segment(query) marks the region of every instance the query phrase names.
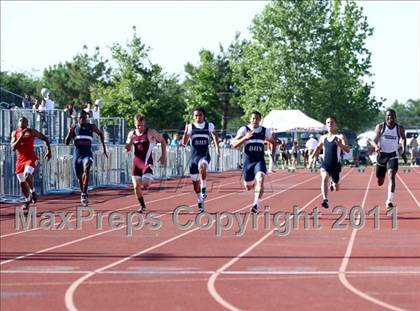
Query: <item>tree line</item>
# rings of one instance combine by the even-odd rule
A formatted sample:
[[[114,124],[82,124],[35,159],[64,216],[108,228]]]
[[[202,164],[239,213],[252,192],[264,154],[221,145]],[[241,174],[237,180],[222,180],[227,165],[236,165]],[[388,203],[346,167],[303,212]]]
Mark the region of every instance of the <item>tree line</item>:
[[[266,6],[261,14],[255,16],[250,26],[251,39],[243,39],[238,32],[228,47],[221,46],[217,52],[204,49],[199,52],[200,60],[198,65],[186,63],[184,82],[179,76],[166,73],[159,64],[152,63],[149,57],[150,48],[144,43],[134,27],[131,37],[124,46],[115,42],[111,47],[111,59],[105,59],[98,48],[90,55],[87,45],[72,60],[50,66],[43,71],[42,77],[38,79],[23,73],[1,72],[1,86],[17,94],[39,94],[41,87],[48,87],[60,108],[71,100],[77,108],[84,108],[84,103],[100,98],[105,102],[100,115],[124,117],[132,126],[133,116],[138,113],[144,114],[151,126],[160,129],[182,129],[184,123],[191,118],[191,109],[195,106],[201,106],[205,108],[208,119],[224,132],[233,130],[241,123],[247,120],[252,110],[258,109],[263,115],[274,109],[300,109],[311,117],[323,121],[329,115],[335,115],[341,128],[358,131],[366,129],[382,116],[383,98],[377,99],[371,94],[374,84],[371,69],[371,53],[366,47],[366,39],[374,33],[362,11],[355,1],[319,1],[315,0],[291,1],[273,1]],[[402,113],[411,113],[412,107],[419,114],[419,100],[403,104]]]

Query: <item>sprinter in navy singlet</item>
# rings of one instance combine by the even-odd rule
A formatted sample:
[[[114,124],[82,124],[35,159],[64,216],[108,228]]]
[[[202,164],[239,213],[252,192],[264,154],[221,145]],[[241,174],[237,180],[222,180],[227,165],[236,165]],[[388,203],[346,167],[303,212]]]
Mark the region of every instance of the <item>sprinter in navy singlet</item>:
[[[159,161],[161,165],[164,165],[166,161],[166,145],[165,141],[160,133],[153,129],[146,127],[146,121],[144,117],[140,115],[136,115],[134,118],[134,122],[135,128],[129,132],[126,142],[126,146],[125,147],[127,152],[131,152],[133,146],[134,148],[134,153],[132,163],[132,178],[134,193],[139,202],[140,206],[138,210],[139,212],[143,212],[146,208],[142,191],[142,186],[146,189],[149,187],[153,179],[153,161],[152,152],[156,143],[160,143],[161,149],[161,155]]]
[[[395,177],[398,170],[398,161],[400,144],[402,145],[401,156],[405,160],[406,144],[406,137],[404,128],[395,122],[396,117],[396,113],[393,109],[389,109],[385,112],[386,118],[385,122],[378,124],[375,129],[375,136],[373,144],[377,153],[376,174],[378,186],[382,186],[384,182],[386,173],[388,176],[388,193],[386,201],[386,207],[390,208],[394,207],[393,202],[395,190]]]
[[[272,162],[275,163],[275,159],[276,141],[270,130],[260,125],[261,115],[258,111],[253,111],[250,120],[250,124],[239,129],[236,136],[231,143],[234,148],[240,148],[243,144],[244,148],[243,159],[244,159],[243,170],[244,184],[246,189],[249,190],[254,189],[254,180],[255,182],[255,192],[254,201],[251,208],[251,212],[256,213],[259,207],[260,201],[264,192],[264,177],[266,174],[266,166],[264,156],[264,143],[268,142],[272,144],[271,153]]]
[[[336,121],[335,117],[331,116],[326,119],[326,126],[329,133],[322,135],[317,146],[312,155],[310,155],[309,166],[311,166],[322,149],[323,149],[323,159],[320,170],[322,179],[321,188],[321,192],[323,197],[323,201],[321,205],[325,208],[329,208],[328,197],[328,184],[331,191],[339,191],[339,185],[341,169],[340,157],[341,149],[349,153],[350,150],[344,135],[336,133]]]
[[[219,152],[218,136],[213,123],[207,122],[205,119],[205,113],[203,108],[199,107],[193,110],[193,118],[194,122],[186,125],[181,145],[186,146],[189,140],[191,141],[191,154],[189,170],[193,185],[194,190],[197,196],[199,213],[204,212],[204,201],[207,196],[207,187],[206,180],[208,167],[211,159],[209,154],[210,136],[212,137],[217,156],[219,156],[220,150]]]
[[[96,133],[99,137],[103,148],[103,152],[106,157],[108,157],[103,134],[95,125],[87,122],[87,114],[85,111],[81,111],[78,115],[78,122],[70,128],[65,140],[65,144],[68,146],[73,138],[74,144],[74,167],[78,179],[81,192],[81,203],[86,207],[88,203],[88,188],[90,169],[93,163],[92,145],[93,137],[93,133]]]

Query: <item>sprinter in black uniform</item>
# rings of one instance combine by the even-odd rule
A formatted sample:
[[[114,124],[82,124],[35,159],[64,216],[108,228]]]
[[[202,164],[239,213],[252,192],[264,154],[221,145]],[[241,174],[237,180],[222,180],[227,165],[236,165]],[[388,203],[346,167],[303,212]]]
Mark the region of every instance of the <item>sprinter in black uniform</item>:
[[[236,136],[231,143],[234,148],[240,148],[241,145],[244,145],[244,152],[243,156],[244,160],[243,171],[244,183],[246,190],[250,190],[254,188],[254,181],[255,183],[255,190],[254,201],[251,208],[251,212],[256,213],[259,207],[260,201],[264,192],[264,178],[266,174],[266,166],[264,156],[264,144],[266,141],[272,144],[271,152],[272,161],[275,162],[276,139],[273,136],[270,130],[260,125],[261,115],[259,111],[253,111],[250,120],[250,124],[239,129]]]
[[[322,135],[316,148],[310,157],[309,164],[310,167],[315,160],[323,147],[323,159],[320,170],[322,179],[321,188],[321,192],[323,197],[323,201],[321,205],[325,208],[329,208],[328,199],[328,183],[330,186],[330,191],[339,191],[339,185],[341,169],[340,157],[341,149],[349,153],[350,150],[344,135],[336,133],[336,120],[334,116],[331,116],[326,119],[326,126],[328,130],[328,134]]]
[[[194,122],[186,125],[181,145],[186,146],[190,138],[191,140],[191,155],[189,168],[194,190],[197,196],[198,204],[198,208],[200,213],[204,212],[204,201],[207,196],[207,186],[206,182],[207,172],[210,161],[209,148],[210,142],[209,137],[212,136],[217,156],[220,154],[218,140],[218,136],[213,123],[207,122],[205,119],[205,113],[203,108],[198,107],[193,110],[193,118]]]
[[[74,149],[74,167],[78,179],[81,192],[81,203],[86,207],[88,203],[88,188],[90,169],[93,163],[93,156],[91,147],[93,139],[93,133],[96,133],[99,137],[103,148],[103,152],[106,157],[108,157],[103,134],[95,125],[87,122],[87,113],[83,110],[78,115],[78,123],[71,126],[65,140],[65,144],[68,146],[73,138],[75,148]]]

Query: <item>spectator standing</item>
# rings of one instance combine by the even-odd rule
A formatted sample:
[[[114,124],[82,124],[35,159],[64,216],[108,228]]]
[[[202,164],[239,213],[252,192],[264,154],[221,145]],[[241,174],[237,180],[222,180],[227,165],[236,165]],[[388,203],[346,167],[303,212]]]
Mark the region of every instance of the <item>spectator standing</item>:
[[[279,145],[280,154],[281,154],[282,167],[284,170],[284,168],[289,166],[289,159],[287,147],[285,143],[286,142],[281,141]]]
[[[299,150],[298,142],[294,140],[291,151],[292,157],[292,166],[295,170],[296,169],[298,164]]]
[[[220,145],[222,145],[219,147],[226,148],[231,148],[231,147],[230,143],[229,143],[227,138],[224,138]]]
[[[52,99],[51,97],[51,93],[48,92],[46,97],[44,97],[45,105],[45,110],[47,111],[51,111],[55,109],[55,103]]]
[[[53,119],[54,115],[55,103],[52,99],[51,94],[48,90],[44,96],[43,104],[44,108],[44,119],[41,114],[41,123],[43,118],[44,120],[43,124],[44,122],[43,128],[45,128],[45,135],[49,136],[54,129],[54,124]]]
[[[72,101],[71,101],[67,103],[64,109],[64,110],[66,113],[67,117],[73,117],[76,113],[76,109],[75,111],[74,105]]]
[[[179,144],[178,134],[176,132],[175,134],[174,132],[173,137],[170,144],[172,146],[178,146]]]
[[[64,107],[64,111],[66,114],[67,118],[70,118],[70,125],[74,123],[75,123],[76,117],[76,109],[74,107],[74,103],[71,101],[69,101],[66,105],[65,109]]]
[[[310,134],[309,137],[309,138],[305,145],[305,164],[306,166],[309,157],[317,147],[318,143],[317,139],[315,138],[314,134]],[[316,163],[314,160],[311,164],[312,165],[308,165],[308,168],[312,169],[315,167]]]
[[[86,108],[83,110],[87,113],[88,117],[89,118],[93,118],[92,103],[91,101],[87,101]]]
[[[25,109],[31,109],[32,107],[32,101],[30,96],[26,94],[25,94],[23,99],[22,102],[22,108]]]
[[[410,160],[411,166],[415,166],[416,164],[416,159],[419,145],[418,144],[418,134],[414,134],[414,136],[413,136],[408,144],[411,156],[411,162]]]
[[[38,112],[39,108],[41,105],[41,100],[37,98],[34,98],[33,104],[32,108],[33,112]]]
[[[39,131],[45,135],[49,134],[48,133],[48,125],[46,113],[46,100],[44,99],[40,100],[37,100],[38,103],[36,105],[38,114],[37,121],[39,121]]]
[[[100,117],[100,110],[98,102],[95,102],[94,108],[92,112],[92,117],[94,120],[98,120]]]

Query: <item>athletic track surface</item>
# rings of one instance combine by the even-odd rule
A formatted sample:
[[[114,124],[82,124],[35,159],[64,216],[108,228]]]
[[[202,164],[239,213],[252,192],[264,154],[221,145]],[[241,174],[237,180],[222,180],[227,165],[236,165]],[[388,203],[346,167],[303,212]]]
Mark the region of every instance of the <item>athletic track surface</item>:
[[[80,231],[76,229],[75,213],[80,207],[78,194],[40,197],[36,205],[38,218],[46,211],[54,212],[57,227],[61,221],[59,212],[66,213],[72,230],[67,227],[61,230],[32,229],[27,231],[15,229],[15,205],[1,204],[1,263],[1,310],[256,310],[420,310],[420,169],[414,167],[410,174],[398,173],[395,200],[397,206],[395,215],[387,213],[384,205],[388,182],[381,188],[377,186],[373,168],[368,168],[361,174],[357,169],[345,168],[342,173],[341,191],[329,193],[330,209],[322,209],[321,203],[319,174],[301,170],[291,173],[279,170],[267,176],[261,212],[257,219],[248,213],[254,193],[243,191],[239,171],[208,175],[209,196],[206,201],[206,214],[200,215],[202,223],[215,220],[231,228],[220,228],[220,237],[216,236],[216,225],[211,221],[207,230],[195,225],[183,230],[175,225],[172,214],[179,205],[190,205],[192,212],[183,211],[178,218],[178,223],[184,224],[197,218],[196,198],[189,178],[171,180],[155,184],[145,194],[147,209],[144,219],[153,212],[160,225],[160,229],[152,228],[146,220],[144,226],[128,235],[124,217],[136,210],[138,205],[131,189],[96,189],[90,193],[90,207],[96,216],[99,211],[104,214],[102,228],[97,230],[97,218],[82,222]],[[114,210],[123,215],[120,227],[112,228],[108,222],[108,214]],[[332,208],[339,205],[345,209],[347,215],[340,223],[346,227],[342,229],[331,228],[341,215]],[[250,218],[239,237],[240,228],[236,220]],[[310,213],[309,222],[304,230],[304,212]],[[280,234],[288,224],[292,227],[289,234]],[[367,215],[377,205],[379,213]],[[297,221],[298,228],[293,229],[293,220]],[[302,217],[292,213],[294,208]],[[319,221],[315,228],[315,217]],[[318,209],[320,215],[314,216]],[[221,212],[233,212],[228,215]]]

